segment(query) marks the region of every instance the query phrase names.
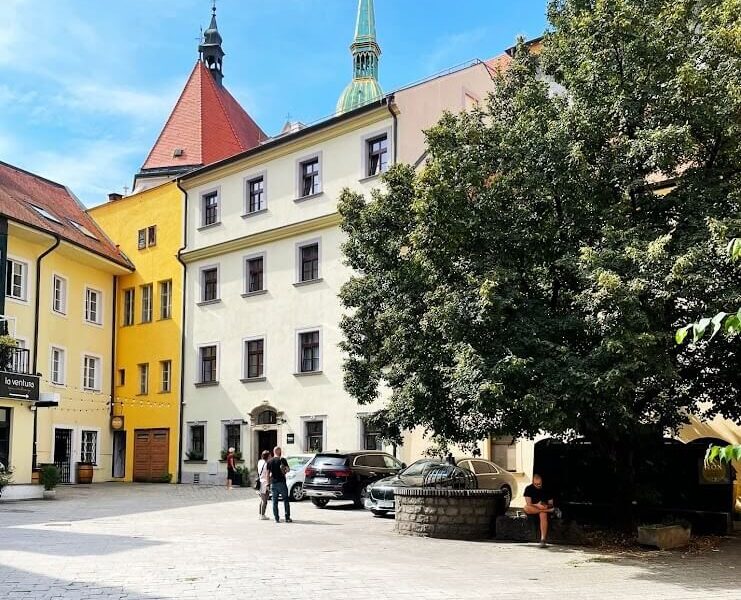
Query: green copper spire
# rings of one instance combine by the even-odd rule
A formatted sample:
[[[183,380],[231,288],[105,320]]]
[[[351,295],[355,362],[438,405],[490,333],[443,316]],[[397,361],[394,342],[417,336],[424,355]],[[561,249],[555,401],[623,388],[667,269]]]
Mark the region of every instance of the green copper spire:
[[[344,113],[379,99],[383,96],[383,92],[378,81],[378,68],[381,51],[376,39],[375,17],[373,0],[359,0],[355,36],[350,48],[353,58],[353,79],[339,98],[337,105],[337,113]]]

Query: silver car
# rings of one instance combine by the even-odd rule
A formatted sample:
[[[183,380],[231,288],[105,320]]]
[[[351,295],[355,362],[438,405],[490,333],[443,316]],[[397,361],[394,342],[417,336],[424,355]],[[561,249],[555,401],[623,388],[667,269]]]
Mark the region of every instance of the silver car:
[[[300,455],[290,455],[285,457],[291,470],[286,475],[286,481],[290,499],[293,501],[302,501],[305,497],[303,486],[305,479],[305,468],[316,454],[302,454]]]
[[[508,508],[512,499],[518,495],[518,486],[515,477],[510,473],[498,465],[490,461],[479,458],[472,458],[466,457],[458,459],[456,462],[459,467],[472,471],[475,475],[477,480],[479,489],[484,489],[501,490],[505,497],[505,505]]]

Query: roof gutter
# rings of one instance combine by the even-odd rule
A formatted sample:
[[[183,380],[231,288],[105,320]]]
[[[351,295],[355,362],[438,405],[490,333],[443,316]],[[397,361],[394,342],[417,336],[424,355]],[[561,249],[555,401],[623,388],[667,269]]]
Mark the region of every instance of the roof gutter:
[[[183,252],[187,249],[187,244],[188,191],[181,186],[181,178],[177,178],[175,183],[184,196],[183,221],[183,244],[176,256],[178,262],[182,265],[183,271],[181,295],[181,338],[180,361],[180,392],[179,415],[178,456],[177,484],[182,483],[183,451],[184,413],[185,399],[184,401],[185,378],[184,368],[185,366],[185,340],[186,306],[187,270],[187,266],[182,257]]]

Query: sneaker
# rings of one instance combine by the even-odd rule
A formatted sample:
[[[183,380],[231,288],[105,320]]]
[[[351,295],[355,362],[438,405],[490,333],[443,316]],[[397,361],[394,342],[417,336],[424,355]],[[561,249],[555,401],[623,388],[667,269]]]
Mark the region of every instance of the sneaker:
[[[260,516],[260,520],[269,520],[267,516],[261,514]]]
[[[541,540],[539,545],[541,549],[542,548],[547,548],[547,544],[545,540]]]
[[[291,518],[290,517],[286,517],[285,520],[286,523],[291,523],[293,522]]]
[[[276,523],[280,523],[280,519],[278,518],[279,519],[275,519],[275,521]]]

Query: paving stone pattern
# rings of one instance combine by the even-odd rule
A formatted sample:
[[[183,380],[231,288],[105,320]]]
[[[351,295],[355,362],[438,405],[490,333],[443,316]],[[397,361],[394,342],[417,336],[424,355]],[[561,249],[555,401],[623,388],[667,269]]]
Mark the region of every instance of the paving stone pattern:
[[[231,599],[256,598],[344,600],[351,599],[551,599],[561,597],[571,599],[741,599],[741,542],[730,539],[716,552],[688,558],[677,552],[657,552],[641,558],[608,557],[592,551],[560,546],[541,549],[532,544],[453,541],[395,535],[393,521],[340,505],[321,510],[306,502],[293,505],[294,524],[258,521],[255,491],[189,486],[107,484],[60,488],[57,501],[32,501],[0,504],[0,599],[10,599]]]

